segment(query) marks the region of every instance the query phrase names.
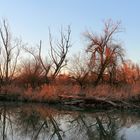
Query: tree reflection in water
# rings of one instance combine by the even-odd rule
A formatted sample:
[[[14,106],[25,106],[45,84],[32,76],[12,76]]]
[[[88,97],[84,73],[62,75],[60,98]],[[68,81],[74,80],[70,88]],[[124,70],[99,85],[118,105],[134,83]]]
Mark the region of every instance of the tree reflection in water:
[[[125,140],[125,135],[120,133],[120,132],[124,127],[128,128],[135,124],[139,125],[140,117],[138,113],[133,114],[129,113],[122,112],[120,113],[116,113],[111,111],[105,112],[85,112],[69,111],[59,110],[43,105],[33,105],[29,104],[25,105],[12,105],[0,104],[0,139],[5,140],[23,140],[27,139],[32,140],[52,140],[50,139],[57,140],[94,140]]]

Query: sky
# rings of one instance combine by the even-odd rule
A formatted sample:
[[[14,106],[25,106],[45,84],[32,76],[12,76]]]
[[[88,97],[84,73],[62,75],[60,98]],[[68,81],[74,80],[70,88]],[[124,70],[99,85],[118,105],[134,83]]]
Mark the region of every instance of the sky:
[[[14,36],[22,38],[23,42],[28,43],[32,45],[39,43],[39,39],[43,41],[43,48],[47,47],[48,37],[48,31],[49,27],[52,33],[54,37],[60,31],[61,27],[65,28],[69,25],[71,26],[72,34],[71,40],[73,45],[70,51],[71,54],[76,53],[82,50],[86,47],[86,42],[83,33],[88,30],[99,33],[103,28],[103,21],[108,19],[112,19],[114,21],[121,21],[124,31],[118,35],[121,41],[123,46],[126,50],[126,56],[136,62],[140,63],[140,4],[140,0],[0,0],[0,19],[2,20],[3,18],[7,19],[10,25],[10,28],[13,35]]]

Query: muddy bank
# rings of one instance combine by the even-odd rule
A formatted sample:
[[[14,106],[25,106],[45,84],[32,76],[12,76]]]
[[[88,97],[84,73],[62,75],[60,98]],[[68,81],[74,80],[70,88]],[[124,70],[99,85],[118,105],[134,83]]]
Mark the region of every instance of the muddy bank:
[[[61,106],[67,106],[69,107],[83,109],[83,108],[94,109],[127,109],[136,109],[140,110],[140,103],[138,98],[135,98],[119,100],[114,99],[102,98],[93,97],[91,98],[87,97],[73,96],[68,96],[64,95],[58,96],[57,100],[36,100],[24,98],[19,97],[21,96],[15,95],[15,96],[7,94],[0,94],[0,101],[15,102],[23,102],[42,103],[53,104],[57,104]]]

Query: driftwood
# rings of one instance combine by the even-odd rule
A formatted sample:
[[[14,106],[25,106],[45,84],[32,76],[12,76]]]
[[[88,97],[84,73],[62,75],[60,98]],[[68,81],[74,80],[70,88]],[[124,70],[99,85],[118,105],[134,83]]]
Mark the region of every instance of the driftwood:
[[[135,100],[114,100],[107,98],[103,98],[91,97],[93,98],[78,96],[73,96],[62,95],[58,96],[59,98],[57,102],[54,103],[59,103],[65,106],[67,105],[71,107],[73,107],[71,106],[81,109],[87,108],[96,109],[115,109],[113,108],[122,109],[136,109],[140,110],[140,102],[139,102]],[[23,101],[20,98],[20,96],[16,94],[14,95],[15,94],[8,95],[10,94],[2,94],[1,92],[0,97],[0,101]],[[30,100],[26,100],[29,101],[30,103]]]
[[[59,97],[60,101],[61,104],[66,105],[73,105],[81,107],[89,107],[97,109],[99,108],[104,109],[116,108],[123,109],[129,108],[132,109],[130,108],[135,109],[140,109],[140,106],[133,104],[135,103],[130,103],[129,101],[117,100],[110,100],[107,98],[99,98],[95,97],[89,98],[85,97],[73,96],[60,95]]]

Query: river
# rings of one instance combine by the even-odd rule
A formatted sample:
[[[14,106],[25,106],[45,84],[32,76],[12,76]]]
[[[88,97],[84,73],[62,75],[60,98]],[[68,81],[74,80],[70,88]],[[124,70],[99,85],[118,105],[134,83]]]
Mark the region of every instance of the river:
[[[76,110],[76,108],[70,108],[54,106],[50,106],[43,104],[26,104],[4,103],[0,103],[0,140],[140,140],[140,111],[125,111],[109,110],[105,111],[93,110]]]

